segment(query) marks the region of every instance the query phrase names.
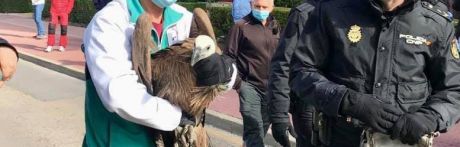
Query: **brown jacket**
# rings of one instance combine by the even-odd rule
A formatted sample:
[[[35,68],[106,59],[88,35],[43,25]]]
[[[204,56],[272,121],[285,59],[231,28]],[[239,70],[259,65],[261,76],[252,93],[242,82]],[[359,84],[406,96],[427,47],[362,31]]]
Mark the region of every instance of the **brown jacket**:
[[[262,23],[249,14],[241,20],[237,22],[231,29],[228,36],[227,47],[224,52],[226,54],[236,61],[239,74],[237,81],[235,84],[234,89],[238,90],[242,80],[243,81],[253,84],[261,90],[265,91],[267,87],[270,61],[274,53],[279,41],[280,28],[278,22],[271,15],[267,20],[267,25],[263,27]]]

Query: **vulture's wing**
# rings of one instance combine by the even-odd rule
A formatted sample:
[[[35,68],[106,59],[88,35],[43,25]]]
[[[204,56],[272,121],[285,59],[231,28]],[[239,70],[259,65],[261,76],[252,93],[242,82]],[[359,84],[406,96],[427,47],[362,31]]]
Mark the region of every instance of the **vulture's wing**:
[[[213,27],[208,15],[203,9],[199,8],[195,8],[193,11],[193,19],[191,33],[190,38],[195,38],[199,36],[199,35],[203,35],[210,36],[215,42],[217,46],[217,41],[215,35],[215,31],[214,33]],[[216,46],[216,51],[219,55],[220,54],[222,53],[220,48]]]
[[[151,95],[153,91],[151,80],[152,75],[151,66],[151,62],[150,54],[151,50],[158,51],[158,48],[154,44],[151,39],[151,20],[145,12],[144,14],[140,15],[137,21],[133,35],[132,46],[132,58],[133,68],[140,77],[139,82],[142,82],[147,88],[147,90]]]

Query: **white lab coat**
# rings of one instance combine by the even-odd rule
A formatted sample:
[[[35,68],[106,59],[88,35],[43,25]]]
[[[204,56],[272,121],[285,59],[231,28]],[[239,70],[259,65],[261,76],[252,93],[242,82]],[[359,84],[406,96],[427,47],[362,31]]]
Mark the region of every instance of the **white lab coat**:
[[[114,0],[103,9],[96,14],[88,26],[85,32],[83,41],[85,46],[85,52],[86,62],[96,90],[105,108],[109,111],[117,114],[126,120],[150,127],[160,130],[170,131],[177,127],[180,122],[181,114],[181,109],[178,107],[161,98],[148,94],[144,85],[137,82],[138,77],[132,68],[131,55],[131,39],[134,28],[134,24],[129,21],[130,17],[127,6],[126,0]],[[192,15],[182,7],[174,4],[172,7],[184,12],[184,17],[178,22],[176,27],[180,29],[177,33],[175,40],[182,40],[188,38]]]
[[[126,120],[150,127],[160,130],[169,131],[175,129],[180,122],[181,114],[181,109],[178,107],[161,98],[148,94],[144,85],[137,82],[139,78],[132,68],[131,53],[131,40],[135,24],[130,22],[130,17],[127,6],[126,0],[114,0],[96,14],[86,29],[83,40],[85,47],[85,54],[87,66],[97,92],[104,106],[109,112],[113,112]],[[192,19],[192,14],[182,7],[175,4],[171,6],[174,10],[183,14],[183,16],[177,23],[162,32],[168,33],[168,44],[171,45],[188,38]],[[226,84],[229,90],[235,82],[237,73],[236,66],[233,66],[232,80]]]

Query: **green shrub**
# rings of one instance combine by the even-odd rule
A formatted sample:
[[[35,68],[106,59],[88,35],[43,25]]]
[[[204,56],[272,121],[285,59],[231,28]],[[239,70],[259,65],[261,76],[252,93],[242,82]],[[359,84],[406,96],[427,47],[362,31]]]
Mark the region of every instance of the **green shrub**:
[[[76,0],[75,3],[73,10],[70,17],[70,20],[75,23],[83,24],[87,24],[89,23],[96,12],[93,4],[92,0]]]
[[[289,8],[296,7],[296,6],[301,4],[304,1],[302,0],[275,0],[275,6],[280,7],[285,7]]]
[[[192,11],[193,11],[194,8],[201,8],[206,10],[207,3],[205,2],[178,2],[178,4],[186,8],[187,10]]]
[[[283,27],[286,25],[290,10],[290,8],[276,7],[273,12],[274,17],[278,20],[282,28]]]
[[[0,13],[19,13],[32,12],[32,9],[31,0],[2,0],[0,3]]]
[[[191,11],[197,7],[199,7],[207,10],[216,33],[216,36],[223,36],[227,35],[229,30],[232,26],[233,22],[231,14],[231,6],[227,3],[217,3],[195,2],[183,2],[188,0],[183,0],[178,3]],[[84,25],[88,24],[94,15],[95,11],[92,0],[75,0],[74,7],[70,15],[69,21],[73,23]],[[2,0],[6,1],[7,5],[3,4],[0,5],[0,12],[16,13],[25,12],[32,12],[32,8],[30,0]],[[276,16],[274,17],[279,20],[281,26],[284,26],[286,23],[288,15],[290,9],[277,7],[272,14]],[[44,7],[43,16],[45,18],[49,18],[50,0],[46,0],[45,9]],[[208,0],[201,0],[206,1]]]
[[[231,15],[231,7],[225,6],[211,6],[213,7],[208,7],[208,13],[210,17],[210,19],[213,25],[216,36],[223,36],[228,34],[228,32],[234,23]]]

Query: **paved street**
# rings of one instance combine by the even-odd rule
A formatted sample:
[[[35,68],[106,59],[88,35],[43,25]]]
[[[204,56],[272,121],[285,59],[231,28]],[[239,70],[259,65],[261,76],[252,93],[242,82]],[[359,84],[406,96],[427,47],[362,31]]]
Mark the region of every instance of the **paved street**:
[[[84,82],[80,80],[67,76],[21,60],[18,67],[17,73],[12,80],[8,82],[6,86],[0,89],[0,120],[0,146],[5,147],[75,147],[81,146],[84,133]],[[240,137],[229,134],[221,130],[209,127],[208,131],[212,139],[212,143],[216,146],[237,146],[241,144]]]

